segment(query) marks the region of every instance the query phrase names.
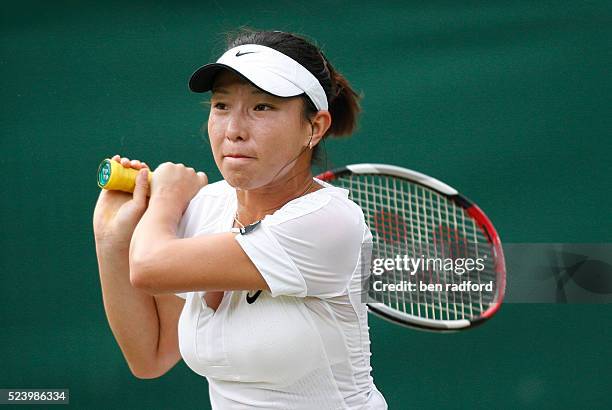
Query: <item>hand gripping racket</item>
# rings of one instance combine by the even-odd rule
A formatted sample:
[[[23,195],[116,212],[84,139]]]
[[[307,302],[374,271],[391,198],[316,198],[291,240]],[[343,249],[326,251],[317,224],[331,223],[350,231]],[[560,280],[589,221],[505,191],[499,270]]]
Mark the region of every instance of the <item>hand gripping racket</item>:
[[[504,257],[500,239],[492,223],[480,208],[445,183],[412,170],[386,164],[354,164],[320,174],[317,178],[349,190],[351,199],[361,207],[373,237],[371,266],[381,261],[389,263],[379,275],[371,274],[363,283],[370,311],[395,323],[424,330],[441,331],[454,331],[474,327],[492,317],[499,309],[504,296],[506,277]],[[397,285],[383,288],[382,282]],[[398,284],[405,285],[403,290]]]

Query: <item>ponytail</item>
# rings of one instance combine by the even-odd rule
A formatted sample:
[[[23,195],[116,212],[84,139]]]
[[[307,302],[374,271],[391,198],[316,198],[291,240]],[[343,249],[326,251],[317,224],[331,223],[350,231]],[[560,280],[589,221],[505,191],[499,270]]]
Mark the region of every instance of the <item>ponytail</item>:
[[[361,110],[359,103],[361,97],[355,92],[346,78],[335,70],[324,57],[326,63],[326,67],[329,71],[331,80],[333,93],[329,99],[329,109],[332,119],[332,123],[326,135],[343,136],[351,135],[357,127],[357,122],[359,114]]]

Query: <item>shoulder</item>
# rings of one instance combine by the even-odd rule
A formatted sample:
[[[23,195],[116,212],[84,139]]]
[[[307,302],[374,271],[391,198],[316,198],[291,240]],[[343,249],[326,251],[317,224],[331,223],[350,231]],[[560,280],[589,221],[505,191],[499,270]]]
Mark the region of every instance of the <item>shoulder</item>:
[[[316,236],[318,244],[330,245],[337,241],[361,243],[366,229],[363,212],[359,206],[349,199],[347,190],[328,185],[324,188],[291,201],[273,214],[263,219],[262,224],[274,231],[297,237],[302,237],[306,238]]]
[[[314,213],[317,217],[328,216],[338,218],[337,223],[364,223],[364,216],[362,210],[358,205],[348,198],[348,190],[325,184],[324,188],[289,202],[273,214],[265,218],[268,225],[274,225],[281,224],[293,219],[305,217]]]
[[[238,242],[265,279],[274,297],[280,295],[329,297],[341,295],[346,292],[349,281],[360,267],[359,261],[370,231],[365,224],[362,210],[348,198],[348,191],[330,186],[291,201],[271,215],[266,216],[256,228],[245,234],[235,236]]]

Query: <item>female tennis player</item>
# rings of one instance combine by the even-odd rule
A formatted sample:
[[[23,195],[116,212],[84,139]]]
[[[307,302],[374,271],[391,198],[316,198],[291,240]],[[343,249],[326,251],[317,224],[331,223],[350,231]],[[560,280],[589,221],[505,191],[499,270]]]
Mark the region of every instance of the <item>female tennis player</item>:
[[[212,92],[208,129],[213,156],[224,180],[209,185],[205,174],[179,164],[165,163],[158,166],[148,187],[146,164],[126,158],[112,157],[124,166],[140,169],[133,194],[102,190],[94,214],[94,228],[104,304],[110,326],[133,374],[140,378],[157,378],[171,369],[181,357],[193,371],[207,378],[212,409],[383,409],[388,408],[371,375],[367,308],[360,298],[362,261],[369,260],[368,245],[373,240],[360,208],[348,198],[348,192],[312,177],[311,162],[323,138],[350,134],[354,130],[359,112],[358,96],[317,47],[301,37],[289,33],[243,31],[231,41],[226,52],[214,63],[202,66],[192,76],[188,85],[193,92]]]

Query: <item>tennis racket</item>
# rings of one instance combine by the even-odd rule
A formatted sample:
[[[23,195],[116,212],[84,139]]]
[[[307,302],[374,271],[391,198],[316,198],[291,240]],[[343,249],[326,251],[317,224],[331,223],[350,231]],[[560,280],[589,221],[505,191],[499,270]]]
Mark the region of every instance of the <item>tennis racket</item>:
[[[424,330],[439,331],[456,331],[482,324],[499,310],[504,297],[506,278],[505,261],[500,239],[492,223],[480,208],[446,184],[429,176],[405,168],[382,164],[355,164],[322,173],[316,178],[349,190],[351,199],[361,207],[373,236],[371,264],[367,278],[362,278],[364,296],[370,311],[395,323]]]

